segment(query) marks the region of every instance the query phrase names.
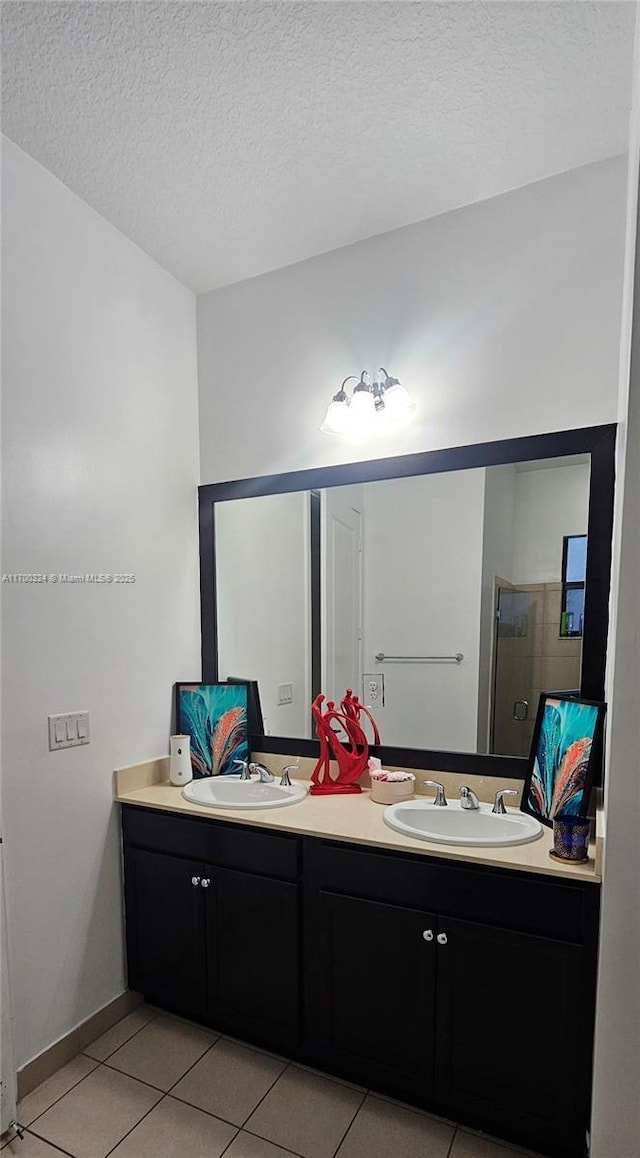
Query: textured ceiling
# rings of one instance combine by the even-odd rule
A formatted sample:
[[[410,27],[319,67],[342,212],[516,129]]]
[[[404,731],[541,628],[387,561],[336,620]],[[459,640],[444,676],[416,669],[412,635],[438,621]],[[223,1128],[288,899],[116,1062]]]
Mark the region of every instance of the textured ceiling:
[[[199,292],[239,280],[626,150],[635,4],[613,2],[383,3],[51,2],[5,2],[3,6],[3,131],[185,283]]]

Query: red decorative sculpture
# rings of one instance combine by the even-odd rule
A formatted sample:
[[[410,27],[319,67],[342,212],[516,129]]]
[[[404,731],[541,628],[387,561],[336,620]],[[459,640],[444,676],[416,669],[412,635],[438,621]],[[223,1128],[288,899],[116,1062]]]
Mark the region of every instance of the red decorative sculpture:
[[[346,794],[361,793],[361,788],[356,782],[367,767],[369,751],[368,741],[360,721],[362,713],[367,717],[372,727],[374,744],[380,744],[379,731],[371,713],[353,693],[351,689],[347,689],[340,703],[341,711],[336,710],[335,701],[328,701],[324,714],[322,708],[325,698],[321,693],[316,697],[311,708],[315,723],[316,733],[320,742],[320,756],[312,775],[311,794]],[[334,780],[330,773],[331,758],[338,763],[338,775]],[[341,740],[338,730],[332,726],[333,722],[346,737],[346,741]]]

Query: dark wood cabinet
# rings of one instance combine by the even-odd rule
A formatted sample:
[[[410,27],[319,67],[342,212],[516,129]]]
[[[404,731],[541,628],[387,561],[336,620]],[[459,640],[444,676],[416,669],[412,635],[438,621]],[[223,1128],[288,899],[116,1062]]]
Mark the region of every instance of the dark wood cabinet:
[[[584,1158],[589,1112],[599,893],[593,884],[332,842],[124,806],[123,819],[129,980],[149,1001],[474,1127],[556,1158]]]
[[[253,874],[212,867],[210,871],[211,886],[206,890],[206,916],[209,1001],[209,1014],[215,1022],[236,1032],[256,1036],[272,1045],[293,1048],[298,1044],[299,999],[298,886],[293,883],[270,879]]]
[[[125,888],[129,984],[144,993],[148,1000],[161,1006],[168,1005],[185,1014],[195,1016],[203,1013],[206,1007],[205,915],[200,882],[203,876],[203,867],[201,863],[129,846],[125,851]]]
[[[580,1154],[584,1148],[587,1105],[580,1082],[581,1055],[586,1046],[582,1023],[585,1008],[584,973],[580,946],[468,922],[440,918],[437,951],[435,1097],[445,1113],[452,1111],[496,1134],[527,1138],[529,1145]]]
[[[265,1045],[295,1050],[299,1043],[299,904],[297,879],[283,880],[220,865],[234,863],[239,855],[236,842],[227,843],[228,829],[218,830],[206,821],[204,833],[182,827],[178,817],[169,833],[164,816],[156,828],[152,813],[126,817],[124,858],[129,985],[141,991],[149,1002],[229,1031],[245,1035]],[[260,833],[254,847],[250,833],[237,833],[246,840],[247,861],[260,856],[267,871],[289,876],[297,864],[288,847],[275,843],[270,850]],[[194,844],[208,858],[198,862],[177,854]],[[172,853],[138,846],[136,840],[147,845],[170,844]]]
[[[421,1097],[432,1087],[434,1032],[433,988],[435,979],[435,934],[436,918],[414,910],[321,891],[311,899],[306,998],[307,1029],[325,1065],[362,1082]]]

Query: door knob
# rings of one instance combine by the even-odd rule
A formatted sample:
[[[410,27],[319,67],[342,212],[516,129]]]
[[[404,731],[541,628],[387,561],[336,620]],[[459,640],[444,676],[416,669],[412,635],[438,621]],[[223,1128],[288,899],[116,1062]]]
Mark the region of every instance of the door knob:
[[[526,720],[528,716],[528,711],[529,705],[527,700],[522,699],[514,701],[512,712],[512,718],[518,722],[522,722]]]
[[[434,939],[434,935],[431,929],[424,930],[422,935],[424,940],[429,942]]]
[[[446,945],[448,940],[446,933],[439,933],[437,936],[437,940],[438,944],[442,945]]]
[[[210,879],[204,878],[201,882],[202,888],[208,888],[210,884]]]
[[[191,880],[192,885],[197,887],[200,883],[201,878],[198,876],[193,876]]]

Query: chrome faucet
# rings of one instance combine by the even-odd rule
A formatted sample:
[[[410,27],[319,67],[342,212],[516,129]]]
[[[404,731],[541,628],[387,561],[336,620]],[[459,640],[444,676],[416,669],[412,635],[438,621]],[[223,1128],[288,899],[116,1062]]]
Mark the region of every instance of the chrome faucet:
[[[281,769],[281,778],[279,783],[281,787],[291,787],[290,771],[297,772],[299,768],[299,760],[297,763],[285,766]]]
[[[480,806],[479,799],[473,790],[467,786],[462,786],[460,789],[460,798],[461,808],[465,810],[479,810]]]
[[[275,777],[264,764],[252,762],[248,765],[250,773],[257,773],[259,778],[259,783],[270,783],[274,781]]]
[[[502,815],[506,814],[507,810],[504,804],[504,796],[517,796],[518,794],[517,790],[511,789],[504,789],[496,791],[492,813]]]
[[[423,782],[424,786],[433,787],[436,789],[436,795],[432,803],[436,806],[443,807],[447,806],[448,804],[445,793],[445,788],[442,783],[431,780],[427,780]]]
[[[240,766],[239,780],[243,781],[251,781],[251,776],[250,767],[247,760],[234,759],[233,763]]]

